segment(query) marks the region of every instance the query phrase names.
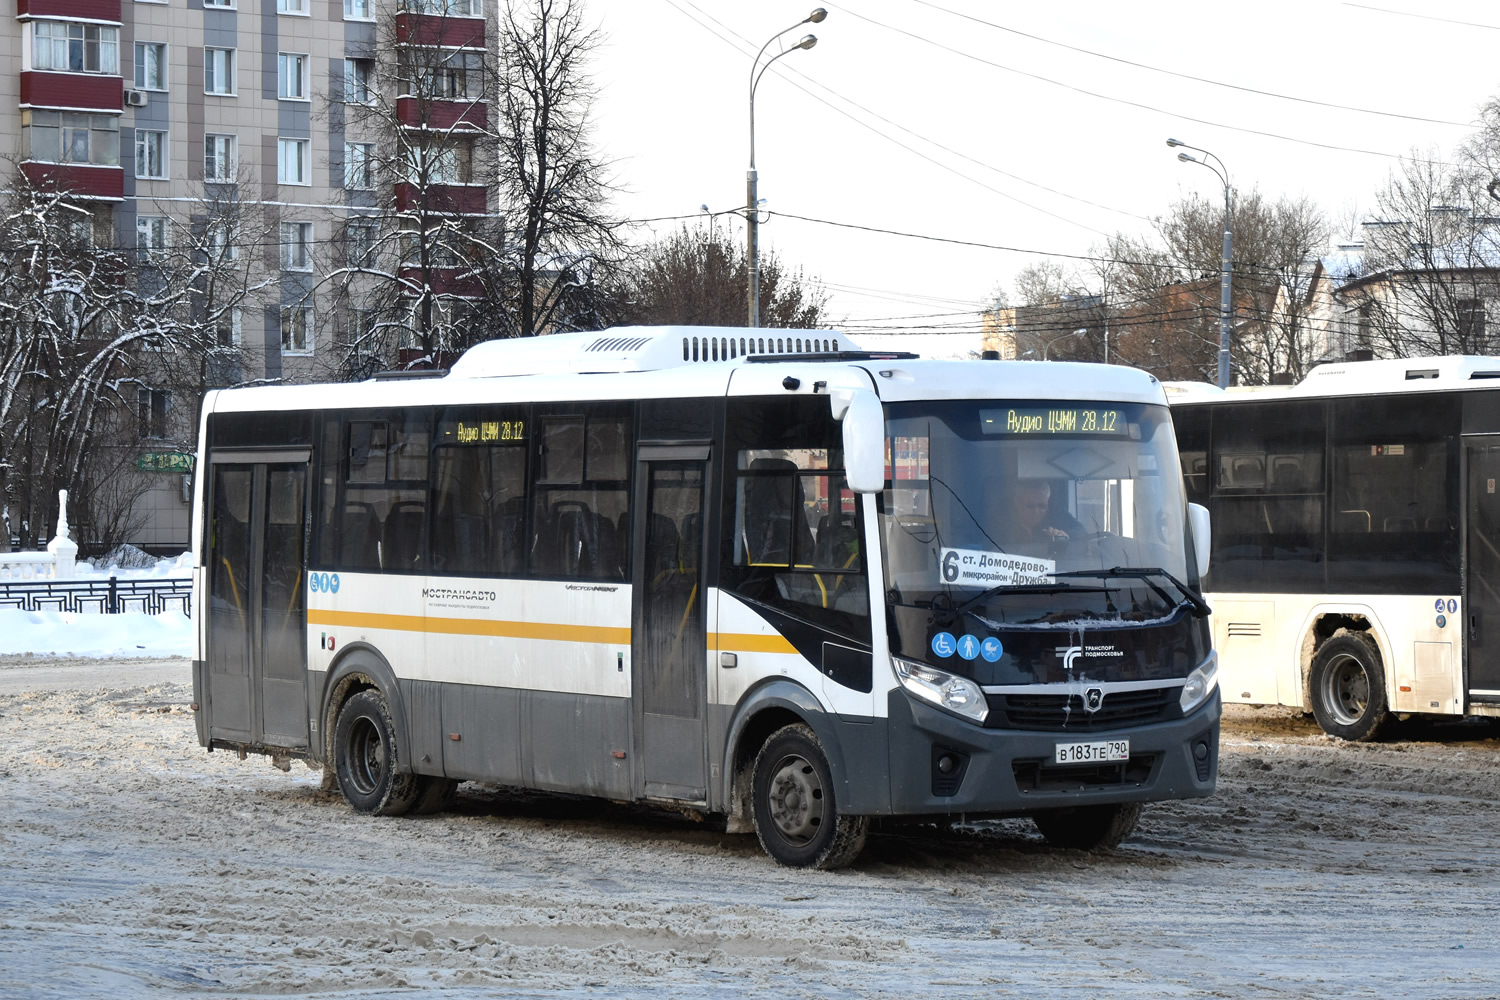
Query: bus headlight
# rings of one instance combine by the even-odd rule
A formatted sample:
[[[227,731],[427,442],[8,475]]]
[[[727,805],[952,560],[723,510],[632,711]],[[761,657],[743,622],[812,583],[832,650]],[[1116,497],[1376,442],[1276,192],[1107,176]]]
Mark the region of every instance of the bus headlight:
[[[1180,706],[1185,716],[1205,701],[1217,687],[1217,653],[1212,653],[1208,659],[1187,677],[1180,698]]]
[[[892,657],[897,677],[907,690],[921,699],[953,713],[981,723],[986,719],[988,712],[987,702],[982,688],[973,680],[949,673],[918,662]]]

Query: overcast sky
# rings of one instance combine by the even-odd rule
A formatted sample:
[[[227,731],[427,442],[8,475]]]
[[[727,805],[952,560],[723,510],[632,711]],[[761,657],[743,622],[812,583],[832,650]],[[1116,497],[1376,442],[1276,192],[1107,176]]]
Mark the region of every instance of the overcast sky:
[[[767,210],[826,222],[774,217],[760,229],[762,245],[821,279],[832,294],[829,315],[855,329],[871,323],[976,331],[978,309],[998,284],[1009,291],[1016,271],[1048,254],[1090,254],[1113,231],[1144,232],[1149,218],[1189,191],[1220,200],[1223,186],[1206,168],[1176,161],[1168,136],[1211,150],[1225,162],[1236,187],[1311,198],[1333,216],[1365,207],[1402,153],[1447,156],[1500,86],[1500,10],[1491,3],[1399,1],[1267,3],[926,0],[825,1],[827,20],[786,32],[788,45],[810,31],[819,37],[815,49],[788,53],[764,76],[756,95],[756,160]],[[598,148],[615,162],[618,213],[636,220],[733,209],[745,203],[750,58],[767,39],[806,16],[815,4],[772,0],[593,0],[588,12],[606,37],[591,66],[601,93],[595,108]],[[1009,251],[869,232],[849,225],[1015,248]],[[744,240],[744,221],[724,214],[715,222]],[[663,235],[680,223],[660,222],[651,227]]]

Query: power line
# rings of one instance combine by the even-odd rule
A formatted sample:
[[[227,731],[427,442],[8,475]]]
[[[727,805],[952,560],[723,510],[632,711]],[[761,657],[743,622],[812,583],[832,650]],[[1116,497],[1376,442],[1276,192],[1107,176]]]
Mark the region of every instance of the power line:
[[[1328,150],[1397,159],[1403,159],[1401,154],[1339,145],[1298,138],[1268,131],[1232,125],[1170,111],[1140,102],[1100,93],[1037,74],[1011,67],[961,50],[899,27],[887,24],[846,8],[839,8],[845,13],[887,30],[927,44],[975,62],[1100,100],[1132,107],[1184,121]],[[1442,161],[1427,161],[1439,165],[1452,166]]]
[[[1500,26],[1452,19],[1429,15],[1389,9],[1362,4],[1346,2],[1342,5],[1386,14],[1434,21],[1469,27],[1474,27],[1492,30],[1500,30]]]
[[[1155,66],[1088,49],[1036,35],[944,7],[929,0],[910,0],[924,6],[1001,31],[1093,57],[1153,72],[1214,86],[1282,100],[1359,113],[1450,126],[1470,128],[1474,123],[1463,123],[1346,105],[1274,92],[1225,82]]]

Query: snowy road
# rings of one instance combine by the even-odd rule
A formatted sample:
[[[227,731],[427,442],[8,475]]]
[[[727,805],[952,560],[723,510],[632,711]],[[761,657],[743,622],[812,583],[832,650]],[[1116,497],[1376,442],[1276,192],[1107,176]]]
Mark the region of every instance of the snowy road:
[[[1500,743],[1492,729],[1447,726],[1374,747],[1334,744],[1299,719],[1240,711],[1226,724],[1220,794],[1207,800],[1148,808],[1138,833],[1119,850],[1095,855],[1047,848],[1023,821],[944,834],[916,827],[877,833],[855,868],[827,874],[778,869],[750,837],[725,835],[672,817],[587,802],[509,795],[464,785],[456,812],[431,818],[381,819],[355,815],[300,764],[284,775],[263,759],[202,752],[193,735],[186,662],[0,661],[0,997],[317,996],[701,996],[710,991],[781,997],[945,996],[1092,997],[1500,997]]]

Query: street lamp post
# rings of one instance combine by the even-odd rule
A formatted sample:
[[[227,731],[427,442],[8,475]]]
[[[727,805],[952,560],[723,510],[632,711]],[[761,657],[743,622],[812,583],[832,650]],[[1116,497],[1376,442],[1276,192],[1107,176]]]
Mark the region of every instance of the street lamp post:
[[[1066,339],[1084,336],[1087,332],[1087,328],[1080,328],[1070,332],[1048,340],[1044,345],[1042,359],[1044,362],[1048,360],[1048,352],[1053,344]]]
[[[1232,267],[1231,190],[1226,167],[1216,155],[1198,147],[1194,147],[1175,139],[1167,139],[1168,147],[1181,147],[1194,150],[1215,162],[1211,163],[1206,159],[1200,159],[1183,152],[1178,153],[1178,160],[1204,166],[1214,172],[1223,185],[1225,204],[1221,278],[1220,335],[1217,374],[1217,383],[1220,388],[1228,388],[1230,380],[1230,349],[1232,306],[1231,301]]]
[[[794,46],[782,50],[761,65],[761,59],[767,48],[784,34],[806,23],[821,23],[827,16],[826,10],[820,7],[814,9],[806,18],[772,36],[761,48],[752,64],[749,92],[749,128],[750,152],[747,185],[746,211],[747,233],[748,327],[758,327],[758,203],[755,152],[754,97],[760,78],[773,62],[793,51],[812,48],[817,42],[816,36],[807,34]]]

